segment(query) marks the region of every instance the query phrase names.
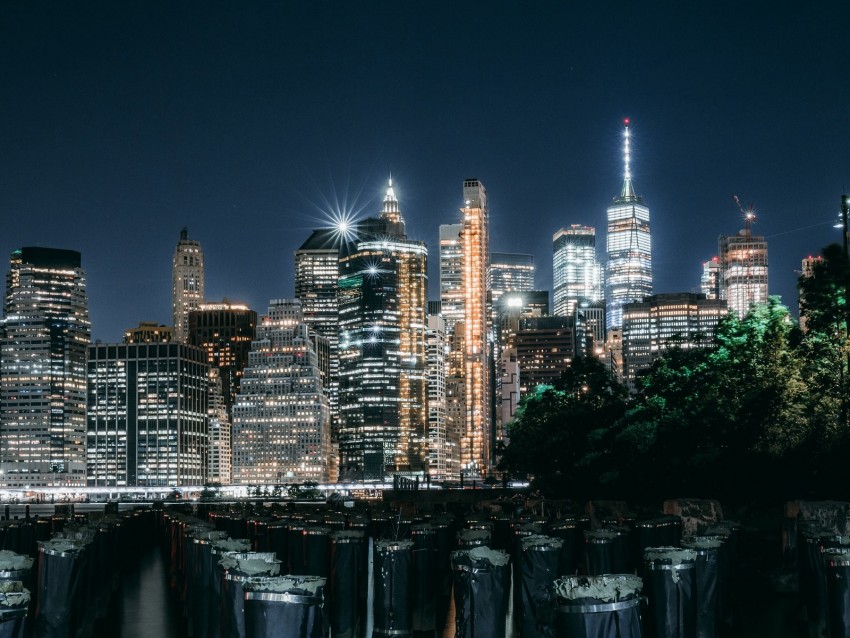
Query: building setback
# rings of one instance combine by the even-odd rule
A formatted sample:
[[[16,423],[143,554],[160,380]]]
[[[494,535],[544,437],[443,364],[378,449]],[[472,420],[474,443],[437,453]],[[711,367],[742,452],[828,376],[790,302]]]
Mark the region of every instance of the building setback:
[[[85,276],[79,251],[24,246],[11,254],[3,308],[4,316],[0,326],[0,483],[10,487],[81,486],[85,484],[86,379],[86,349],[91,339]]]
[[[95,344],[88,348],[87,451],[87,485],[94,487],[137,486],[141,487],[202,485],[207,479],[208,441],[208,367],[204,350],[182,343],[156,343]]]
[[[328,401],[322,386],[317,357],[298,300],[272,300],[267,315],[263,317],[257,329],[257,338],[253,343],[233,410],[232,439],[233,458],[232,479],[233,484],[275,484],[306,481],[329,481],[331,448]]]
[[[714,333],[719,322],[728,312],[726,302],[722,300],[707,300],[703,294],[683,293],[670,293],[651,296],[638,303],[624,305],[622,337],[623,369],[623,380],[633,392],[636,388],[636,381],[638,373],[651,367],[653,361],[672,348],[690,349],[712,346]]]

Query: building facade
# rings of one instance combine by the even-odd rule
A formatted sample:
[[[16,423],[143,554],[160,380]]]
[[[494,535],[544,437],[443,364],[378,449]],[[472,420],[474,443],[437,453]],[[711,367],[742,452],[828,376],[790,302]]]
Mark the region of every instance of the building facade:
[[[607,209],[607,259],[605,289],[607,330],[622,327],[623,306],[627,303],[642,301],[644,297],[652,295],[652,270],[650,224],[650,210],[643,204],[643,199],[635,194],[630,169],[630,132],[627,119],[624,134],[624,180],[620,194]]]
[[[439,226],[439,261],[440,283],[440,302],[441,312],[446,323],[447,334],[451,334],[454,330],[455,323],[463,320],[464,306],[463,283],[463,256],[460,235],[463,228],[463,224],[445,224]]]
[[[86,349],[90,341],[90,326],[85,276],[79,252],[51,248],[25,247],[12,252],[7,276],[2,321],[0,325],[0,483],[10,487],[80,486],[85,484],[86,382]]]
[[[327,482],[332,472],[330,467],[331,451],[329,408],[319,372],[318,359],[311,342],[309,326],[304,322],[300,302],[283,299],[272,301],[267,315],[263,317],[257,329],[257,337],[252,346],[233,409],[232,436],[232,483],[242,485],[264,485],[308,481]]]
[[[623,368],[623,380],[631,390],[635,392],[638,373],[651,367],[654,360],[672,348],[690,349],[713,346],[713,336],[718,324],[728,311],[725,300],[707,300],[703,294],[683,293],[671,293],[651,296],[639,303],[627,304],[624,308],[622,336]]]
[[[570,366],[577,355],[575,317],[550,316],[521,319],[519,330],[516,336],[516,352],[519,371],[519,385],[521,398],[534,393],[538,385],[553,385]]]
[[[218,303],[202,303],[188,314],[188,343],[201,348],[206,352],[208,365],[213,368],[217,368],[222,387],[224,405],[228,415],[232,416],[232,406],[239,391],[241,377],[247,364],[252,342],[256,335],[257,313],[243,304],[233,303],[225,299]]]
[[[509,253],[502,253],[492,252],[490,256],[490,261],[488,273],[488,287],[491,292],[491,300],[494,307],[498,302],[499,298],[506,292],[522,292],[534,290],[534,281],[535,269],[533,256],[529,254]]]
[[[219,485],[230,485],[232,481],[232,432],[229,412],[225,400],[224,388],[219,369],[211,367],[209,371],[208,398],[208,416],[209,450],[207,468],[207,483]]]
[[[356,226],[357,239],[341,254],[339,287],[340,427],[340,480],[383,480],[393,473],[424,474],[428,468],[427,392],[425,343],[426,339],[427,250],[424,243],[407,238],[394,189],[390,182],[379,217],[363,220]]]
[[[595,228],[579,225],[573,225],[568,228],[562,228],[553,235],[553,281],[554,315],[571,316],[580,303],[597,303],[603,300],[603,270],[597,258],[596,251]]]
[[[203,301],[205,292],[204,259],[200,241],[188,239],[188,231],[185,227],[181,230],[180,238],[173,254],[172,267],[172,311],[174,330],[174,336],[177,341],[186,342],[188,338],[188,319],[190,311],[196,310]]]
[[[703,270],[700,281],[700,292],[705,295],[707,299],[721,299],[721,280],[722,278],[720,260],[716,255],[710,260],[703,263]]]
[[[94,487],[116,487],[127,486],[162,487],[197,486],[206,483],[209,446],[208,429],[208,367],[204,350],[181,343],[96,344],[89,347],[87,369],[87,485]]]
[[[447,404],[446,372],[448,360],[448,342],[443,318],[438,315],[432,315],[427,318],[428,324],[426,335],[426,368],[428,395],[428,470],[431,477],[436,480],[446,480],[448,476],[449,461],[456,450],[457,443],[448,437],[446,408]]]
[[[124,343],[167,343],[174,340],[174,331],[172,327],[159,324],[155,322],[140,322],[139,326],[125,331],[124,338]]]
[[[719,241],[719,250],[721,277],[721,299],[727,300],[729,311],[742,318],[753,305],[766,303],[768,296],[768,246],[764,237],[753,235],[748,226],[734,236],[720,236]]]

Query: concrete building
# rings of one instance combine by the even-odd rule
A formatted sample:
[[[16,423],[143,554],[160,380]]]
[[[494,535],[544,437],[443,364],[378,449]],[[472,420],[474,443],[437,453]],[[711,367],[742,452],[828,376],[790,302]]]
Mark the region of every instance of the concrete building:
[[[204,260],[202,249],[199,241],[188,239],[188,231],[185,227],[181,230],[180,238],[173,254],[172,267],[172,309],[175,341],[187,342],[189,328],[188,319],[190,311],[196,310],[204,300],[205,289]]]
[[[86,349],[90,341],[90,326],[85,276],[79,252],[51,248],[25,247],[12,252],[7,276],[2,321],[0,325],[0,484],[11,487],[80,486],[85,485],[86,381]]]
[[[309,326],[304,322],[299,301],[282,299],[272,301],[267,315],[262,317],[240,385],[240,391],[233,407],[232,440],[233,457],[232,482],[239,485],[276,484],[308,481],[328,481],[333,469],[329,467],[332,457],[328,400],[323,390],[316,353],[311,342]]]

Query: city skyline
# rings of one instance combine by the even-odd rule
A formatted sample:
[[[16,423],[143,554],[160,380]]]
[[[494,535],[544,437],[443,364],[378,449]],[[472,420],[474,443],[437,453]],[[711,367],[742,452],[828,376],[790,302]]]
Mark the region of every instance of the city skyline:
[[[619,186],[619,122],[630,117],[635,141],[635,189],[653,209],[653,292],[698,291],[702,263],[715,254],[718,236],[735,234],[742,224],[732,194],[755,206],[760,218],[753,230],[771,245],[771,289],[795,312],[794,274],[802,259],[841,237],[831,226],[850,165],[841,29],[850,7],[814,7],[791,12],[766,12],[752,6],[679,8],[544,5],[534,12],[518,7],[388,7],[208,6],[201,20],[189,6],[153,2],[141,7],[116,7],[96,14],[65,5],[9,3],[0,7],[0,70],[7,89],[0,98],[3,150],[0,156],[0,213],[8,227],[0,241],[4,256],[20,246],[56,246],[81,252],[87,272],[94,338],[113,343],[140,321],[171,323],[169,262],[181,227],[204,245],[207,299],[230,298],[262,310],[270,299],[293,296],[292,255],[311,230],[324,224],[338,200],[365,214],[378,208],[385,178],[392,173],[405,209],[408,233],[425,241],[430,251],[430,298],[436,300],[438,225],[458,222],[456,182],[473,174],[489,186],[491,251],[533,254],[538,267],[535,288],[551,289],[550,234],[573,223],[605,228],[605,210]],[[488,35],[475,50],[459,45],[471,19]]]

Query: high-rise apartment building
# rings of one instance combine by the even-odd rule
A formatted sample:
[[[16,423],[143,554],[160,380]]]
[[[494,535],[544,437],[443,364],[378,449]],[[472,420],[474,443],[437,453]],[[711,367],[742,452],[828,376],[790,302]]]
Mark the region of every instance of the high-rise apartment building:
[[[463,338],[464,358],[463,371],[466,415],[460,453],[462,468],[467,477],[486,476],[490,471],[492,430],[491,415],[492,401],[489,332],[490,317],[488,310],[487,279],[489,256],[489,240],[488,213],[485,188],[478,179],[466,179],[463,186],[464,205],[461,209],[462,227],[460,234],[462,261],[463,321]]]
[[[447,334],[451,334],[454,330],[455,323],[463,320],[464,307],[463,284],[463,256],[460,235],[463,224],[446,224],[439,227],[439,259],[441,312],[446,323]]]
[[[597,259],[594,227],[573,225],[568,228],[562,228],[553,234],[553,276],[554,314],[561,316],[572,316],[579,303],[597,303],[603,299],[603,270]]]
[[[719,322],[728,313],[726,302],[722,300],[707,300],[703,294],[683,293],[671,293],[649,296],[641,302],[627,304],[623,310],[622,347],[624,371],[623,380],[633,392],[636,388],[637,373],[649,368],[654,360],[672,348],[690,349],[712,346],[714,333]]]
[[[432,315],[427,318],[428,325],[426,336],[426,372],[428,392],[428,470],[431,477],[437,480],[445,480],[448,476],[448,460],[452,455],[452,448],[457,446],[457,441],[452,441],[447,432],[446,405],[447,400],[446,387],[446,375],[448,348],[448,342],[443,318],[438,315]]]
[[[2,321],[0,325],[0,484],[12,487],[79,486],[85,485],[86,379],[86,349],[90,341],[90,326],[85,276],[79,252],[51,248],[25,247],[12,252],[7,276]]]
[[[339,300],[340,412],[340,480],[382,480],[393,473],[424,473],[427,469],[428,437],[427,424],[426,335],[427,249],[424,243],[407,238],[397,198],[390,181],[379,217],[362,220],[355,225],[356,240],[346,246],[340,260]]]
[[[232,438],[232,483],[237,484],[276,484],[305,481],[328,481],[330,474],[331,445],[328,401],[323,389],[316,355],[310,337],[310,329],[303,319],[300,301],[283,299],[272,301],[267,315],[262,317],[240,385],[240,391],[233,407]]]
[[[606,322],[608,330],[622,326],[623,304],[637,302],[652,294],[652,271],[649,208],[644,205],[642,197],[637,196],[633,187],[630,166],[630,133],[628,120],[626,119],[624,133],[624,180],[620,194],[607,209],[607,261],[605,286],[606,292]]]
[[[188,231],[185,227],[181,230],[180,238],[173,254],[172,269],[172,309],[175,340],[182,342],[186,342],[188,338],[188,318],[190,311],[196,310],[204,300],[205,288],[203,252],[199,241],[188,239]]]
[[[181,343],[156,343],[95,344],[88,348],[87,375],[88,379],[87,416],[87,485],[94,487],[143,486],[147,487],[198,486],[207,481],[208,440],[208,367],[204,350]]]
[[[700,285],[701,293],[705,295],[707,299],[721,299],[721,267],[719,258],[716,256],[710,260],[703,263],[703,272],[701,276]]]
[[[535,269],[533,256],[528,254],[510,253],[499,253],[493,252],[490,256],[490,262],[488,274],[488,288],[491,292],[491,299],[494,306],[505,292],[519,292],[530,291],[534,289],[534,279]]]
[[[257,313],[246,305],[231,302],[226,299],[217,303],[200,303],[198,308],[189,312],[187,342],[203,349],[207,355],[207,361],[210,366],[219,370],[219,376],[222,386],[223,400],[228,416],[232,416],[232,406],[239,391],[240,381],[247,363],[252,342],[256,335]]]
[[[746,227],[734,236],[720,236],[719,241],[719,251],[721,275],[721,282],[720,286],[721,298],[728,302],[729,311],[742,318],[753,305],[766,303],[768,296],[768,246],[765,237],[753,235],[750,229],[748,220]]]

